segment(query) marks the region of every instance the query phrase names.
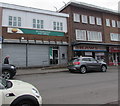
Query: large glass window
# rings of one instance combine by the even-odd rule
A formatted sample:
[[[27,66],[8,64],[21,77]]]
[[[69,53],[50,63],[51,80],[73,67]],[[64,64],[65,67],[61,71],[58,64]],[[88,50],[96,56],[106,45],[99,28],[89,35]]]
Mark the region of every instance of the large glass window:
[[[91,31],[87,31],[88,42],[89,41],[102,41],[102,33],[101,32]]]
[[[76,30],[76,40],[86,40],[86,30]]]
[[[120,41],[120,34],[114,33],[110,33],[111,42],[112,41]]]

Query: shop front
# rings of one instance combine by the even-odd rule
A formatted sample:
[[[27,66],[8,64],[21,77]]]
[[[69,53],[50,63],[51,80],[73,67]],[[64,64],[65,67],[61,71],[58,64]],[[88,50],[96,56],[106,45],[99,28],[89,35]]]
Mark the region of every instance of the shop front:
[[[120,47],[109,47],[109,65],[113,65],[117,66],[120,65]]]
[[[79,56],[77,57],[82,56],[87,56],[90,57],[88,56],[93,57],[96,59],[100,61],[104,61],[105,60],[105,56],[106,48],[104,46],[92,45],[77,45],[73,47],[74,55],[75,56]]]

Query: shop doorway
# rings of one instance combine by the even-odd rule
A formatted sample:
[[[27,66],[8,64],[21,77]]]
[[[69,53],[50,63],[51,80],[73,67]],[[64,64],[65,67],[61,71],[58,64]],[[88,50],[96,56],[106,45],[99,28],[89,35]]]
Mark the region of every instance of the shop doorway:
[[[59,64],[59,51],[58,47],[50,47],[50,62],[51,66],[53,64]]]

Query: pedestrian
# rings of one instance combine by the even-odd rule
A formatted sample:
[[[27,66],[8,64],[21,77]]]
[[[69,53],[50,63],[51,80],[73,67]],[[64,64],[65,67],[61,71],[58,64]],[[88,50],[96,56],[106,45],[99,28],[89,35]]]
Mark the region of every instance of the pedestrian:
[[[4,60],[4,64],[9,64],[9,56],[6,56]]]

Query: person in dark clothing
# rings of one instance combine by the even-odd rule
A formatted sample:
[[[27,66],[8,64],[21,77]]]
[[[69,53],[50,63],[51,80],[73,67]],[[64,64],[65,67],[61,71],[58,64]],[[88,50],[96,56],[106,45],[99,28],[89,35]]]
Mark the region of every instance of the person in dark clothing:
[[[4,64],[9,64],[9,56],[6,56],[4,60]]]

